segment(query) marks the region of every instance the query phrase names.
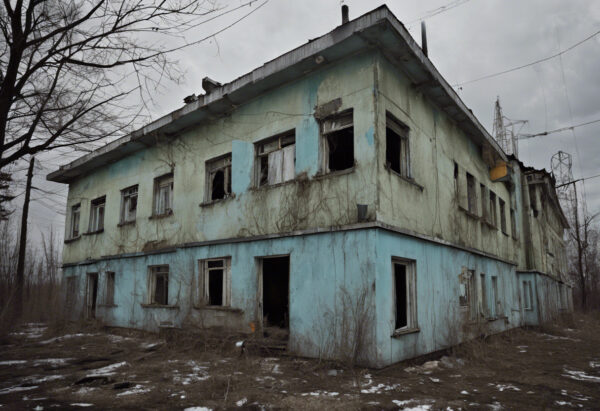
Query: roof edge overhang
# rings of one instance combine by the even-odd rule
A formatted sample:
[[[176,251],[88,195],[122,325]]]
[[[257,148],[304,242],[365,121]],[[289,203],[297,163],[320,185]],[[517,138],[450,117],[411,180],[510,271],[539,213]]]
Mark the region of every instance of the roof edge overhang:
[[[272,60],[251,72],[217,88],[180,108],[141,128],[63,166],[47,175],[47,180],[62,183],[69,183],[100,166],[117,161],[133,153],[170,139],[189,128],[233,111],[239,106],[264,93],[293,81],[305,75],[363,50],[377,48],[406,74],[417,88],[452,118],[474,142],[481,147],[484,159],[491,167],[498,160],[507,161],[506,156],[495,141],[437,70],[403,25],[386,6],[382,6],[334,29],[330,32]]]

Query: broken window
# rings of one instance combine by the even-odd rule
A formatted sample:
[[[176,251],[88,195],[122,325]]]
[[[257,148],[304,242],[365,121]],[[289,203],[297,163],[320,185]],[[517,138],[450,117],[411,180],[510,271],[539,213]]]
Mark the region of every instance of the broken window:
[[[153,216],[159,216],[172,214],[173,190],[173,173],[170,173],[154,179],[154,197]]]
[[[487,194],[486,190],[487,190],[484,184],[480,184],[481,204],[481,217],[485,220],[489,219],[488,215],[489,213],[487,207],[487,203],[486,198],[487,200]]]
[[[495,227],[497,227],[497,205],[496,196],[494,192],[490,190],[489,191],[489,223]]]
[[[328,172],[339,171],[349,169],[354,166],[354,149],[353,114],[352,110],[327,118],[321,123],[322,145],[323,150],[322,167],[323,172]]]
[[[503,233],[507,234],[507,227],[505,207],[505,202],[500,197],[499,199],[500,217],[500,221],[501,229]]]
[[[148,286],[149,304],[164,305],[168,305],[168,294],[169,272],[169,265],[161,265],[157,266],[149,266],[149,279]]]
[[[463,268],[463,271],[459,277],[459,305],[469,313],[469,319],[473,321],[477,319],[477,299],[475,294],[476,290],[475,283],[476,280],[474,271]]]
[[[231,154],[226,154],[228,155],[219,158],[210,160],[206,162],[206,182],[205,201],[208,202],[226,198],[231,195],[231,166],[232,158]]]
[[[102,231],[104,227],[105,198],[104,196],[91,201],[90,217],[89,226],[88,232],[92,233]]]
[[[510,211],[511,232],[511,233],[514,239],[517,239],[518,237],[516,219],[515,210],[511,208]]]
[[[115,280],[115,273],[113,272],[106,272],[106,279],[105,300],[105,304],[108,305],[114,305]]]
[[[271,185],[293,180],[295,176],[295,133],[292,131],[269,139],[256,145],[256,150],[257,156],[256,160],[257,164],[257,186]]]
[[[491,277],[492,283],[492,297],[493,317],[498,317],[502,314],[501,303],[498,292],[498,285],[497,276],[493,276]]]
[[[476,187],[476,183],[475,179],[471,174],[467,172],[466,174],[467,184],[467,195],[468,211],[473,214],[477,214],[477,202]]]
[[[486,277],[484,273],[480,273],[479,290],[479,312],[481,316],[485,318],[489,316],[487,292],[486,281]]]
[[[389,114],[387,114],[386,119],[386,167],[407,178],[411,178],[410,167],[409,134],[409,128],[399,121],[395,119]]]
[[[394,282],[395,323],[395,330],[400,330],[416,328],[416,289],[415,266],[414,261],[403,260],[399,259],[392,259]]]
[[[532,310],[532,305],[533,299],[531,281],[523,281],[523,293],[524,309],[527,310]]]
[[[200,292],[202,303],[211,306],[230,306],[230,276],[231,258],[220,258],[218,259],[208,259],[199,261],[200,275]]]
[[[71,207],[70,233],[70,238],[76,238],[78,237],[80,233],[79,228],[80,216],[81,206],[80,204],[76,204]]]
[[[135,221],[136,217],[137,204],[138,192],[138,185],[136,185],[125,189],[121,191],[121,209],[120,220],[121,224]]]

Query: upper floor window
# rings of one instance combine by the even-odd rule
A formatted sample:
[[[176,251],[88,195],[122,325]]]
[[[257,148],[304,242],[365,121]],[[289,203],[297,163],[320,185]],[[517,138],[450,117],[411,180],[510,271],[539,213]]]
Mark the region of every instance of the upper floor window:
[[[487,189],[485,185],[484,184],[480,184],[481,205],[481,216],[482,216],[484,220],[489,220],[489,214],[487,204]]]
[[[489,223],[495,227],[497,227],[497,204],[496,195],[493,191],[489,190]]]
[[[153,216],[159,216],[172,214],[173,188],[173,172],[165,175],[155,178],[154,183]]]
[[[322,121],[321,126],[322,144],[321,142],[322,152],[322,172],[329,172],[338,171],[352,168],[354,165],[354,143],[353,120],[353,112],[350,110],[327,118]]]
[[[500,219],[500,223],[502,232],[506,234],[507,234],[507,230],[506,211],[505,202],[500,197],[499,199]]]
[[[125,189],[121,191],[121,205],[120,222],[123,223],[131,222],[135,221],[136,217],[137,204],[138,192],[138,186],[136,185]]]
[[[232,158],[231,154],[228,154],[219,158],[213,159],[206,162],[206,180],[205,201],[208,202],[226,198],[231,194],[231,162]]]
[[[105,196],[92,200],[91,205],[90,212],[89,231],[90,233],[97,232],[103,230],[104,226],[105,202]]]
[[[477,214],[477,204],[476,185],[476,181],[474,176],[467,172],[466,174],[467,188],[467,201],[468,211],[473,214]]]
[[[75,238],[79,236],[80,232],[79,226],[80,220],[81,203],[74,205],[71,207],[70,230],[70,238]]]
[[[295,179],[295,133],[292,131],[266,140],[256,145],[256,154],[257,186],[272,185]]]
[[[407,178],[411,178],[410,161],[409,132],[408,127],[388,114],[386,117],[386,167]]]

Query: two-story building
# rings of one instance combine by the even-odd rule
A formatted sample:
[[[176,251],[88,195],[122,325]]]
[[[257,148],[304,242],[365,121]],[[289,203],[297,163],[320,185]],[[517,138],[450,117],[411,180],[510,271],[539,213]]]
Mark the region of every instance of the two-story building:
[[[204,94],[188,97],[184,107],[49,174],[48,180],[69,184],[63,264],[70,313],[102,319],[107,325],[152,330],[165,326],[221,327],[226,332],[258,333],[273,326],[288,330],[288,350],[301,355],[325,358],[353,356],[363,364],[378,367],[454,345],[482,331],[491,333],[538,322],[547,300],[560,297],[537,292],[538,285],[547,282],[558,290],[561,283],[564,219],[546,172],[529,169],[507,156],[451,88],[397,18],[383,5],[223,86],[207,78],[203,82]]]

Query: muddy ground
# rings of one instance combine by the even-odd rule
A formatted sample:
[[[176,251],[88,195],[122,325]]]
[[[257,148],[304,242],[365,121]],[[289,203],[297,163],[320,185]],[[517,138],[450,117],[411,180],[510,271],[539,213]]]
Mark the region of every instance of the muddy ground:
[[[380,370],[350,368],[341,364],[292,357],[275,353],[239,352],[231,338],[223,344],[196,336],[176,336],[166,340],[152,334],[90,326],[83,329],[52,331],[43,324],[29,324],[0,340],[0,409],[9,409],[190,409],[194,410],[246,408],[259,409],[413,409],[417,410],[452,409],[558,409],[567,408],[600,409],[600,315],[575,316],[570,322],[541,329],[521,329],[469,343],[428,360],[399,364]]]

